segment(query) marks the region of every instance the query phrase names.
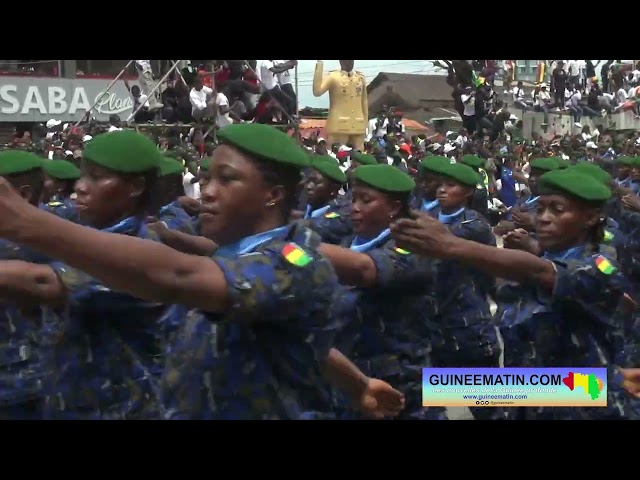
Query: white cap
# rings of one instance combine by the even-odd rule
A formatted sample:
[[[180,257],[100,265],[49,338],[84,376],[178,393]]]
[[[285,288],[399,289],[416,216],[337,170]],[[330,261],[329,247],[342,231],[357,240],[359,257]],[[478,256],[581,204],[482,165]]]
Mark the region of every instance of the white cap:
[[[66,150],[65,153],[65,155],[70,156],[74,155],[73,154],[73,152],[69,150]]]
[[[352,148],[349,147],[345,145],[342,145],[343,146],[339,147],[339,150],[337,151],[341,152],[345,152],[352,151]]]
[[[123,129],[121,128],[119,128],[114,126],[110,126],[108,130],[109,134],[110,132],[119,131]]]
[[[89,135],[85,135],[82,140],[84,141],[82,142],[87,142],[91,140],[92,140],[93,137]]]
[[[591,142],[587,142],[586,147],[589,148],[593,149],[597,149],[597,145],[594,142],[590,141]]]
[[[57,126],[61,124],[62,122],[63,121],[52,119],[51,119],[47,121],[46,126],[48,128],[52,128]]]
[[[510,120],[518,120],[518,117],[513,114],[510,115]]]

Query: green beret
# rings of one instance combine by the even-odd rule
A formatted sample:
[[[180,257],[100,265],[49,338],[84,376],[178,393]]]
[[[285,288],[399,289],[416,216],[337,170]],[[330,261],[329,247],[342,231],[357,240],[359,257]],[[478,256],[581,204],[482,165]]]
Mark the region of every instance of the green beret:
[[[640,167],[640,157],[638,156],[632,156],[631,159],[630,166],[635,167]]]
[[[483,168],[486,164],[485,160],[480,157],[476,155],[465,155],[461,157],[460,162],[461,163],[475,169]]]
[[[379,163],[374,156],[366,154],[364,154],[361,152],[356,152],[351,155],[351,158],[355,160],[362,165],[378,165]]]
[[[159,165],[159,177],[162,177],[170,175],[181,175],[184,171],[184,167],[182,161],[169,157],[165,156],[160,160]]]
[[[311,159],[311,167],[324,176],[338,183],[342,184],[346,182],[346,175],[340,168],[337,161],[327,155],[313,155]]]
[[[123,130],[99,135],[86,145],[83,152],[83,158],[91,162],[119,173],[142,173],[158,168],[162,155],[154,143],[145,136],[133,130]]]
[[[541,170],[546,172],[560,169],[557,161],[557,157],[542,158],[536,158],[530,161],[530,165],[531,169]]]
[[[43,160],[35,154],[20,150],[8,150],[0,153],[0,176],[24,173],[29,171],[42,168],[43,164]]]
[[[569,161],[561,157],[551,157],[554,158],[556,162],[558,165],[558,169],[564,169],[569,167],[573,164]]]
[[[212,158],[210,157],[204,157],[200,162],[200,170],[203,171],[209,171],[211,166],[212,160]]]
[[[450,178],[463,185],[474,187],[478,185],[482,180],[478,172],[468,165],[460,163],[456,163],[454,164],[450,164],[444,167],[441,172],[442,176]]]
[[[625,155],[620,155],[622,156],[617,157],[615,161],[616,164],[623,166],[632,166],[633,162],[633,158]]]
[[[420,166],[421,169],[430,173],[439,174],[442,172],[442,169],[451,164],[448,158],[441,156],[428,156],[421,161]]]
[[[376,165],[364,165],[354,170],[353,177],[356,180],[372,187],[377,190],[390,193],[409,193],[413,191],[415,187],[415,181],[407,174],[395,167],[387,164],[378,164]]]
[[[271,126],[257,123],[241,123],[229,125],[220,129],[217,133],[218,140],[223,144],[231,145],[246,153],[255,156],[260,159],[300,168],[308,167],[310,163],[309,157],[293,138]]]
[[[46,173],[46,174],[55,179],[62,180],[77,180],[80,176],[80,170],[71,162],[64,160],[51,160],[43,162],[43,169]]]
[[[579,200],[590,202],[604,202],[610,198],[612,194],[610,189],[598,180],[575,167],[571,167],[567,169],[548,172],[541,176],[539,189],[542,194],[558,191],[564,193]]]
[[[607,172],[600,167],[592,163],[583,161],[570,168],[590,176],[603,184],[608,187],[612,181],[612,176]]]

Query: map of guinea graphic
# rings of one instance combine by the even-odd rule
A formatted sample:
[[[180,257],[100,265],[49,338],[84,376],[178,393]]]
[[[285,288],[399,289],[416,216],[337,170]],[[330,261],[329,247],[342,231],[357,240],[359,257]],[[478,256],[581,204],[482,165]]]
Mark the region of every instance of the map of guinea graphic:
[[[584,374],[569,372],[567,376],[561,380],[571,391],[581,386],[585,393],[590,396],[592,400],[597,399],[602,391],[603,387],[603,382],[593,374]]]

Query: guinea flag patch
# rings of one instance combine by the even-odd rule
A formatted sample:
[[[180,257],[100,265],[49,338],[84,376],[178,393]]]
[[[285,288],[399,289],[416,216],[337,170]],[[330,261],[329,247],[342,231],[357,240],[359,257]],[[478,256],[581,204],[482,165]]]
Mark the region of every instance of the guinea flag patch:
[[[314,260],[303,250],[294,243],[289,243],[283,248],[281,252],[284,258],[290,263],[294,265],[299,267],[303,267],[307,265]]]
[[[610,275],[616,271],[616,268],[604,257],[600,255],[596,258],[595,262],[597,267],[599,271],[606,275]]]
[[[396,247],[395,250],[398,253],[404,255],[409,255],[410,253],[410,252],[405,250],[398,247]]]
[[[330,212],[325,214],[325,217],[329,219],[332,219],[340,217],[340,215],[336,212]]]

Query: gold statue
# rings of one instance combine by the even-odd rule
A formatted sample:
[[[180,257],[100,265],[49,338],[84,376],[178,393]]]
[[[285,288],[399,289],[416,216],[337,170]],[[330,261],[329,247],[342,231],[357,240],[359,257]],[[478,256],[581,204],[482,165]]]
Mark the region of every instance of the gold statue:
[[[368,123],[368,105],[365,76],[360,72],[353,72],[354,60],[340,60],[341,71],[331,71],[327,77],[323,77],[323,62],[318,59],[315,70],[313,84],[313,95],[318,97],[329,91],[330,107],[326,125],[327,139],[329,143],[352,144],[356,149],[363,150],[366,130]]]

